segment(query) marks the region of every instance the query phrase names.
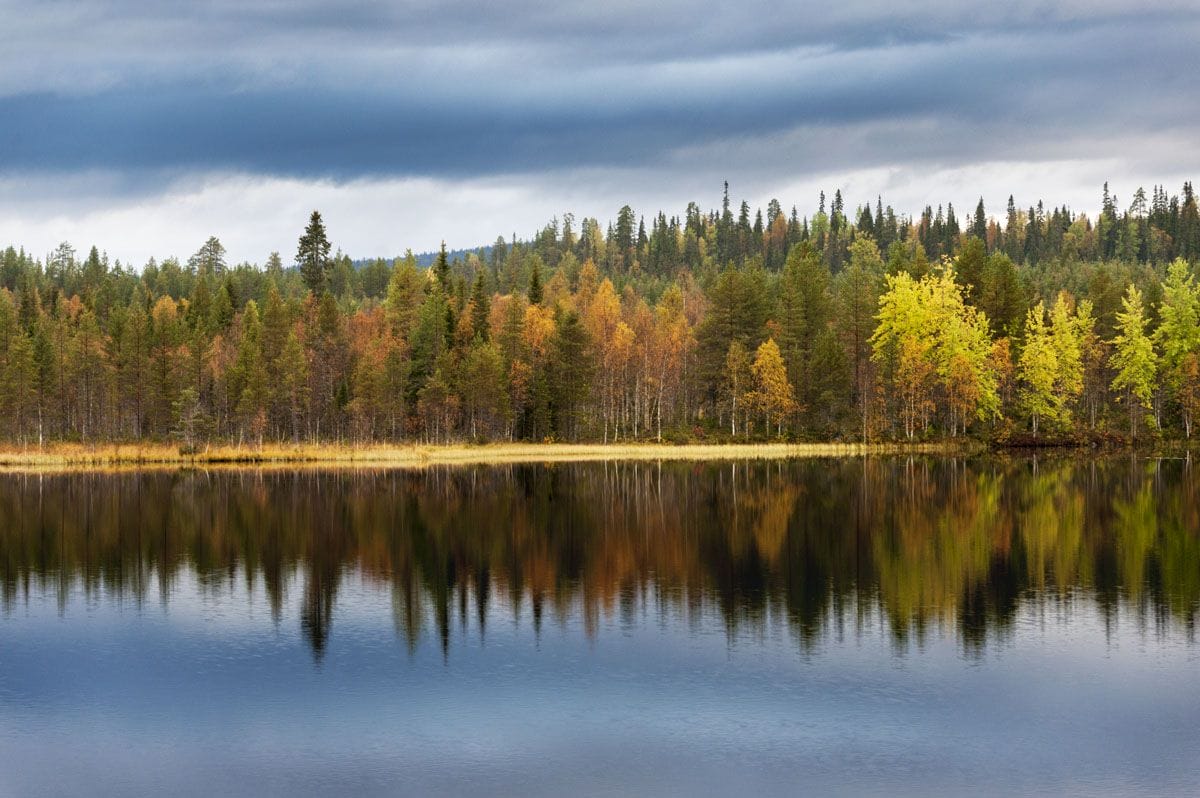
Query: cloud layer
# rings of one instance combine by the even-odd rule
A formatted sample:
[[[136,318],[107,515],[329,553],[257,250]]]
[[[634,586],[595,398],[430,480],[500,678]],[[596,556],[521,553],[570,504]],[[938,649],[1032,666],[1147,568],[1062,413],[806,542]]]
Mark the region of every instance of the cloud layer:
[[[713,7],[681,3],[613,3],[371,2],[77,2],[0,0],[0,90],[0,235],[35,246],[21,231],[106,233],[99,244],[134,255],[136,228],[101,231],[86,223],[163,199],[162,208],[221,186],[288,191],[261,209],[261,226],[289,240],[294,223],[273,208],[362,192],[361,218],[382,216],[366,199],[410,194],[419,187],[462,199],[497,190],[519,233],[539,225],[545,205],[582,211],[567,200],[630,202],[646,210],[714,200],[724,178],[756,201],[777,193],[786,203],[812,204],[812,197],[784,195],[783,190],[824,180],[831,187],[872,174],[881,179],[851,203],[882,193],[896,204],[934,190],[929,176],[1014,172],[1050,163],[1042,182],[990,190],[1037,192],[1018,201],[1078,202],[1082,181],[1107,178],[1129,186],[1178,180],[1200,168],[1200,152],[1192,145],[1200,118],[1193,77],[1200,72],[1200,9],[1193,3],[1064,2],[1016,2],[985,10],[956,3],[797,5],[770,0]],[[459,207],[457,229],[434,230],[442,198],[412,204],[407,241],[421,249],[445,236],[461,246],[490,240],[501,230],[463,223],[477,208]],[[392,242],[355,232],[343,245],[356,253]],[[972,202],[990,186],[982,185],[928,201]],[[213,214],[214,234],[243,221]],[[162,225],[190,226],[183,215]]]

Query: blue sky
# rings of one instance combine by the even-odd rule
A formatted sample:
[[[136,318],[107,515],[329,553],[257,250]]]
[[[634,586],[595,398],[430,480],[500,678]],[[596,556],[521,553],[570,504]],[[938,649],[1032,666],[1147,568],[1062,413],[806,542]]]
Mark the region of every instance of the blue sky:
[[[499,233],[526,235],[564,210],[608,220],[627,201],[640,212],[679,211],[691,200],[714,206],[726,178],[735,196],[763,206],[773,195],[810,213],[819,190],[842,189],[851,205],[882,195],[903,212],[949,200],[966,210],[982,195],[992,212],[1001,211],[1010,191],[1023,206],[1040,199],[1093,213],[1106,178],[1124,202],[1138,185],[1178,185],[1199,173],[1200,7],[1193,2],[1013,2],[995,6],[949,2],[804,4],[765,0],[724,4],[604,2],[283,2],[61,2],[57,0],[0,0],[0,238],[43,253],[63,239],[139,264],[151,255],[187,257],[209,235],[219,235],[234,259],[261,261],[272,248],[289,255],[309,209],[322,208],[335,244],[358,256],[491,242]]]

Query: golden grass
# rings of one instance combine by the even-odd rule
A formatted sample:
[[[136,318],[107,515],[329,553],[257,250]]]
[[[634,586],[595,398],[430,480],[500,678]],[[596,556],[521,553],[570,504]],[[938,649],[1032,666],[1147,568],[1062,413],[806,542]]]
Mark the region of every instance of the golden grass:
[[[176,445],[152,444],[52,444],[42,447],[0,449],[0,470],[90,469],[118,467],[179,467],[300,465],[415,467],[442,464],[492,464],[618,460],[733,460],[855,456],[869,454],[920,453],[939,454],[963,451],[959,444],[885,444],[821,443],[708,444],[674,445],[649,443],[611,444],[516,443],[385,446],[381,445],[302,445],[268,444],[262,447],[222,445],[207,447],[193,454],[183,454]]]

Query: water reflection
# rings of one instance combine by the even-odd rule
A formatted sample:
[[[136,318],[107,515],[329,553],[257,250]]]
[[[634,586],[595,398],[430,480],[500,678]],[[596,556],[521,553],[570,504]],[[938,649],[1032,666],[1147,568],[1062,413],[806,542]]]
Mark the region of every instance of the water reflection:
[[[0,602],[8,613],[33,594],[57,593],[64,612],[74,589],[139,604],[152,593],[169,602],[182,575],[192,573],[203,591],[263,587],[277,621],[290,591],[301,591],[300,627],[316,658],[322,658],[333,632],[339,587],[350,573],[389,593],[397,632],[411,648],[433,635],[449,656],[454,626],[472,620],[485,635],[488,609],[499,602],[530,610],[534,624],[578,618],[590,635],[605,617],[635,618],[645,607],[668,608],[685,620],[716,612],[732,637],[787,627],[802,650],[817,646],[823,635],[883,622],[898,645],[919,644],[933,630],[952,630],[971,654],[1009,635],[1021,608],[1039,605],[1062,613],[1085,601],[1111,623],[1128,613],[1147,634],[1178,634],[1192,641],[1200,602],[1200,490],[1190,461],[1121,459],[982,459],[897,458],[741,463],[608,463],[391,471],[276,471],[152,472],[99,475],[0,475]]]

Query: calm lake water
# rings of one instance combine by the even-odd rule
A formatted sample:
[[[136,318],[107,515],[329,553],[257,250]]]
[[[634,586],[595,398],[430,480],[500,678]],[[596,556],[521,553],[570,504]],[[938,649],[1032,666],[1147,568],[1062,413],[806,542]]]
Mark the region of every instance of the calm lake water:
[[[1077,794],[1200,795],[1200,478],[1186,460],[1012,458],[893,458],[736,463],[605,463],[399,471],[235,471],[47,476],[0,475],[0,795],[410,795]]]

